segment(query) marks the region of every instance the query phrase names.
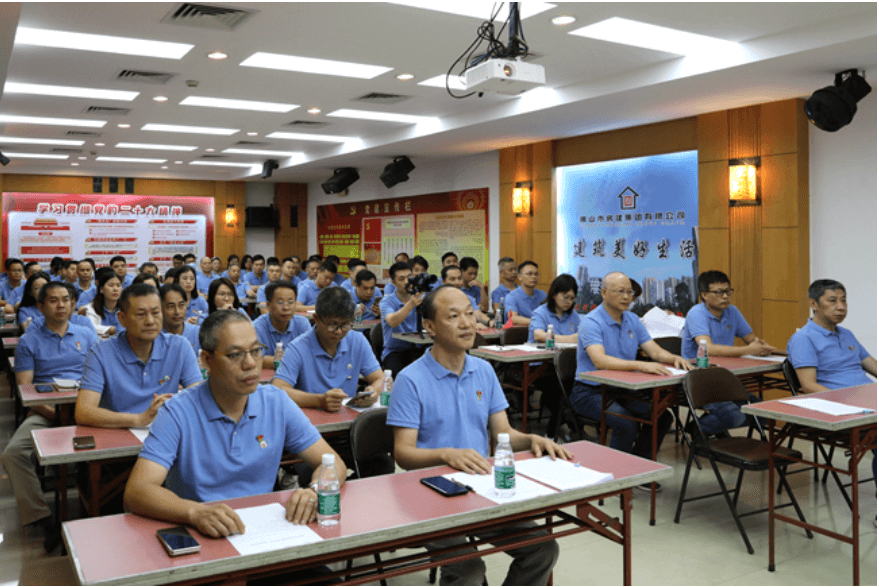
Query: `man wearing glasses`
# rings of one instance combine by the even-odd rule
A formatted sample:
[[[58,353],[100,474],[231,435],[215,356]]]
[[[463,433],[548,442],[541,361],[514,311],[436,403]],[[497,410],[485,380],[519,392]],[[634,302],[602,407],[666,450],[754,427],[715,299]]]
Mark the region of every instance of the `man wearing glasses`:
[[[521,285],[505,297],[504,305],[507,312],[513,311],[513,325],[518,326],[529,326],[531,314],[543,303],[547,296],[546,292],[536,288],[540,276],[538,266],[534,261],[525,261],[518,266],[518,273]]]
[[[613,272],[603,278],[601,292],[604,302],[587,315],[580,323],[577,356],[577,373],[606,369],[666,375],[671,373],[662,363],[670,364],[679,369],[688,370],[694,368],[690,362],[661,348],[650,336],[638,317],[628,310],[634,299],[633,281],[623,273]],[[611,448],[651,459],[652,431],[650,426],[642,426],[639,434],[639,424],[632,420],[612,415],[649,417],[651,406],[644,402],[620,399],[611,402],[606,420],[612,431]],[[570,400],[574,409],[588,418],[599,420],[601,416],[602,395],[600,386],[577,379],[574,384]],[[672,415],[666,410],[658,421],[658,450],[673,421]],[[639,347],[652,361],[635,361]],[[640,487],[649,491],[650,483]]]
[[[356,395],[359,376],[363,376],[367,383],[365,390],[373,394],[353,403],[360,408],[372,405],[379,397],[383,374],[366,337],[351,331],[355,307],[350,295],[340,287],[323,289],[316,299],[314,328],[299,336],[285,354],[272,383],[286,392],[299,407],[323,409],[329,412],[338,412],[343,401]]]
[[[296,287],[289,281],[277,280],[268,284],[266,288],[266,294],[268,313],[261,316],[253,322],[258,337],[261,344],[265,345],[267,351],[262,360],[263,369],[272,369],[274,365],[274,355],[277,343],[282,343],[285,351],[289,350],[291,341],[311,329],[308,319],[294,315],[297,291]]]
[[[272,492],[275,483],[282,452],[295,453],[316,470],[321,463],[322,454],[336,454],[299,409],[274,387],[259,384],[262,365],[263,348],[249,319],[235,310],[218,310],[205,319],[200,332],[202,358],[209,373],[208,379],[170,400],[156,419],[132,472],[125,493],[125,505],[133,512],[175,524],[190,524],[207,536],[219,537],[246,531],[245,524],[227,504],[209,502]],[[317,493],[313,485],[293,491],[285,505],[285,518],[295,524],[308,524],[316,519]],[[336,471],[342,485],[348,473],[341,459],[336,455]]]

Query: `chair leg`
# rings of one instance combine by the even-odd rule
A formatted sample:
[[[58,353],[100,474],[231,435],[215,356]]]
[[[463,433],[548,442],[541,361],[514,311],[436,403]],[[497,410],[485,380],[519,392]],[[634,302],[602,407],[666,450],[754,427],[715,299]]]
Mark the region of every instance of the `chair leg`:
[[[787,481],[786,476],[783,470],[783,467],[777,467],[776,469],[780,477],[780,481],[783,485],[795,510],[800,521],[806,524],[806,520],[802,511]],[[806,529],[806,534],[809,539],[813,538],[812,530]]]
[[[754,554],[754,550],[748,538],[744,528],[737,513],[736,508],[730,498],[728,490],[714,459],[709,456],[708,458],[719,484],[730,511],[733,516],[737,526],[745,544],[749,554]]]
[[[833,478],[851,511],[852,507],[852,501],[844,485],[836,472],[825,469],[824,476],[825,481],[828,473],[832,473]],[[817,445],[824,459],[826,464],[831,465],[833,450],[836,447],[831,446],[829,453],[825,452],[824,447],[819,445]]]
[[[733,499],[733,504],[737,509],[738,499],[739,497],[744,475],[744,469],[740,469],[735,488]]]
[[[817,463],[818,461],[818,443],[813,441],[813,461]],[[817,483],[819,479],[819,468],[814,466],[813,471],[813,480]]]
[[[437,576],[437,571],[438,567],[432,567],[429,571],[429,576],[428,580],[431,585],[436,584]]]
[[[674,522],[679,523],[683,503],[688,483],[691,466],[695,457],[694,454],[695,450],[691,447],[689,451],[685,472],[680,491]]]
[[[831,445],[829,452],[829,454],[825,456],[825,460],[827,464],[831,464],[834,455],[835,447]],[[830,470],[825,469],[821,480],[822,484],[826,484]]]

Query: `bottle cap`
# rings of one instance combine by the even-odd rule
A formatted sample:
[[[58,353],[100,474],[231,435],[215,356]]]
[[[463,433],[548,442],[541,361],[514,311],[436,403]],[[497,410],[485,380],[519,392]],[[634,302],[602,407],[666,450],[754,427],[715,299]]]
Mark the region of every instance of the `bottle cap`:
[[[334,466],[335,462],[335,455],[333,454],[323,454],[322,457],[322,465],[329,466]]]
[[[390,378],[392,375],[392,370],[388,369],[385,369],[383,373],[384,378]]]
[[[510,437],[508,433],[499,433],[498,436],[498,443],[500,444],[509,443],[510,441]]]
[[[283,344],[282,342],[278,342],[277,344],[276,342],[276,349],[281,348],[283,348]]]

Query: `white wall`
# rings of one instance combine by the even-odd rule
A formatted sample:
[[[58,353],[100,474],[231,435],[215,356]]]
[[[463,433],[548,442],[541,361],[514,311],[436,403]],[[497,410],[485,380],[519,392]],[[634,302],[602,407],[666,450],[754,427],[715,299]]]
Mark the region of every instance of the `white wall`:
[[[497,150],[458,158],[435,161],[414,159],[415,167],[408,181],[387,189],[379,179],[380,171],[372,172],[360,171],[361,178],[349,188],[349,194],[344,197],[324,194],[319,182],[310,183],[308,189],[308,254],[318,251],[316,231],[317,206],[324,205],[412,196],[441,192],[489,187],[489,268],[490,288],[496,287],[498,280],[496,263],[499,258],[499,159]],[[431,273],[435,272],[431,265]]]
[[[851,124],[833,133],[822,131],[810,125],[810,248],[811,280],[826,278],[838,280],[846,286],[849,311],[844,326],[850,329],[873,356],[877,356],[877,94],[876,71],[871,71],[866,76],[874,91],[858,103],[858,110]]]
[[[245,228],[245,253],[250,255],[261,254],[266,258],[275,255],[275,231],[271,228]],[[246,182],[245,207],[265,207],[273,205],[274,199],[274,184],[259,182]]]

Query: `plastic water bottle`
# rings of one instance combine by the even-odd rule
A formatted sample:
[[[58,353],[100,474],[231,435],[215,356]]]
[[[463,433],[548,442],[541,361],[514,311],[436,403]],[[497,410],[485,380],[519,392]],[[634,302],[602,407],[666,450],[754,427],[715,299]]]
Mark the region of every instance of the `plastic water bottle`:
[[[197,361],[198,365],[202,375],[203,379],[207,379],[208,377],[207,371],[205,366],[204,365],[200,352]]]
[[[340,511],[340,486],[335,467],[335,454],[323,454],[321,467],[318,474],[318,511],[317,515],[319,526],[330,526],[338,524],[341,516]]]
[[[356,306],[354,316],[354,321],[356,325],[361,325],[363,318],[363,308],[362,304],[357,303]]]
[[[504,306],[504,297],[501,297],[498,309],[495,316],[496,328],[498,329],[502,329],[504,322],[504,313],[505,315]]]
[[[545,345],[546,350],[554,353],[556,349],[554,328],[552,324],[548,325],[546,338]]]
[[[705,341],[701,341],[699,345],[697,356],[697,368],[708,368],[709,364],[709,355],[707,347],[707,343]]]
[[[0,327],[5,327],[6,323],[6,318],[5,309],[1,308],[0,309]]]
[[[496,495],[501,498],[510,497],[515,496],[515,463],[510,442],[509,434],[505,433],[499,433],[494,462],[494,478]]]
[[[283,346],[283,342],[277,342],[274,355],[274,368],[276,372],[280,365],[284,353]]]
[[[380,397],[380,406],[389,406],[390,396],[392,391],[393,383],[392,370],[384,370],[384,375]]]

